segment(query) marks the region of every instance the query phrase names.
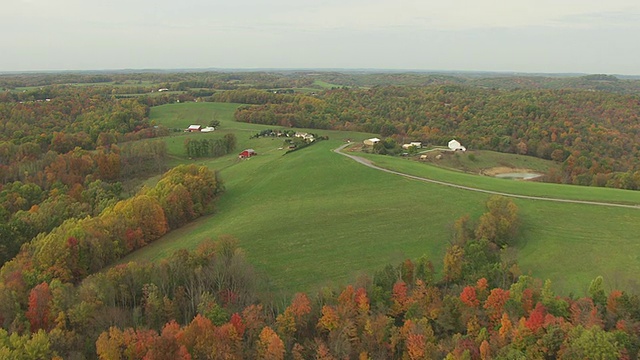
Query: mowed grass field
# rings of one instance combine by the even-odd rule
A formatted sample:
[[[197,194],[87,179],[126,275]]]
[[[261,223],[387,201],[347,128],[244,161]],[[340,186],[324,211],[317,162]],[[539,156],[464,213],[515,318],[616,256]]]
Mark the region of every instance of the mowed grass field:
[[[348,138],[357,141],[367,138],[367,134],[312,130],[331,139],[282,157],[282,139],[248,139],[251,134],[270,127],[232,122],[232,114],[237,104],[189,103],[167,105],[152,109],[152,121],[171,127],[185,127],[217,112],[222,125],[219,130],[209,134],[181,134],[165,139],[175,144],[169,149],[176,162],[193,162],[219,169],[227,190],[216,204],[216,212],[168,234],[150,245],[130,255],[124,261],[160,259],[181,248],[193,249],[203,240],[229,234],[237,237],[248,258],[269,280],[271,289],[285,293],[314,290],[321,286],[352,281],[360,274],[378,270],[388,263],[396,264],[406,258],[415,259],[426,254],[440,270],[454,220],[465,214],[478,218],[489,195],[412,180],[368,168],[332,151]],[[594,277],[604,275],[606,288],[636,289],[636,275],[640,270],[640,210],[516,199],[522,217],[522,232],[516,244],[521,271],[544,279],[549,278],[563,294],[585,292]],[[468,185],[522,194],[593,200],[606,200],[640,204],[640,194],[627,191],[519,182],[465,174],[399,158],[368,155],[376,164],[418,175]],[[247,147],[256,149],[258,156],[242,162],[234,154],[211,160],[187,160],[177,144],[183,143],[185,136],[222,136],[227,132],[235,132],[239,142],[238,152]]]

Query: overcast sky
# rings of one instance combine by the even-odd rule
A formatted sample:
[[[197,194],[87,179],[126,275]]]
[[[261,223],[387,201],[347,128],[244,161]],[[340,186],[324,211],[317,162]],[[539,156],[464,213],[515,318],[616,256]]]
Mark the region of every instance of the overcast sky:
[[[640,75],[640,1],[636,0],[361,0],[179,0],[8,0],[0,9],[0,71],[122,69],[179,68],[306,68],[391,69],[539,72],[550,73],[574,72]]]

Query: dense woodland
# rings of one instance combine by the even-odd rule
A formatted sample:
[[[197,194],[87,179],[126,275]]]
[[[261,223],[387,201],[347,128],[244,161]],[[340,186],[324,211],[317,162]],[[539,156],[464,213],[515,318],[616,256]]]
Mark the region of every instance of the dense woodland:
[[[142,174],[165,171],[166,143],[158,141],[134,141],[166,135],[167,130],[152,126],[148,121],[149,104],[143,99],[117,99],[91,87],[78,88],[53,86],[21,93],[14,97],[11,92],[4,92],[0,104],[0,264],[14,257],[21,246],[39,233],[50,231],[68,218],[79,218],[100,213],[104,208],[127,195],[120,182]]]
[[[195,252],[179,251],[157,263],[118,263],[127,254],[213,210],[225,187],[215,171],[186,164],[166,170],[166,143],[155,139],[169,133],[148,120],[151,106],[194,100],[245,103],[236,113],[237,120],[281,126],[368,131],[399,140],[408,139],[441,145],[456,136],[468,147],[533,155],[563,163],[562,173],[549,174],[549,180],[577,184],[640,189],[640,168],[637,164],[640,104],[638,80],[600,76],[564,78],[492,77],[412,74],[256,73],[153,73],[9,74],[0,77],[0,359],[87,358],[116,359],[215,359],[220,358],[317,359],[441,359],[637,359],[640,346],[640,296],[615,290],[607,293],[602,278],[593,279],[586,297],[553,293],[551,283],[521,274],[511,244],[518,235],[518,210],[510,200],[494,196],[486,203],[486,212],[476,220],[466,216],[455,221],[445,259],[410,259],[354,281],[352,285],[322,288],[315,294],[292,294],[284,302],[275,300],[262,285],[268,281],[255,273],[232,235],[205,242]],[[231,135],[218,140],[193,140],[184,145],[189,157],[218,156],[234,151],[236,139]],[[134,189],[124,185],[135,178],[164,173],[155,186]],[[301,89],[287,95],[271,89]]]

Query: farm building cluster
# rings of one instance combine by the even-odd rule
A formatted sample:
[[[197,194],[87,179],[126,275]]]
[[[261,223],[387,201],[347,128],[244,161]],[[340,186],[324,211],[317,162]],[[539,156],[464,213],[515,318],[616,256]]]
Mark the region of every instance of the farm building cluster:
[[[206,127],[202,127],[202,125],[193,124],[195,125],[190,125],[187,129],[183,130],[186,132],[212,132],[216,129],[214,127],[210,126]]]
[[[466,151],[466,147],[462,146],[460,142],[454,139],[448,142],[448,147],[450,151]],[[418,141],[410,141],[412,142],[402,144],[402,149],[407,150],[412,149],[410,148],[420,149],[423,147],[422,142]],[[364,139],[363,144],[369,146],[373,146],[380,143],[381,139],[373,137],[375,138]]]
[[[298,132],[291,130],[276,130],[268,129],[260,132],[252,136],[252,138],[269,137],[277,137],[298,138],[302,139],[308,142],[312,142],[316,140],[316,135],[311,133],[302,132]]]

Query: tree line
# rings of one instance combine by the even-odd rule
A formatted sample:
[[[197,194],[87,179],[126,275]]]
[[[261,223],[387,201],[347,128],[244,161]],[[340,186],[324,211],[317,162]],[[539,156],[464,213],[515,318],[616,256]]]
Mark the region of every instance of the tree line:
[[[303,74],[284,74],[260,72],[231,73],[217,72],[185,72],[173,73],[165,72],[115,73],[106,72],[102,74],[63,73],[51,74],[6,74],[0,75],[0,89],[16,90],[20,88],[27,88],[25,93],[32,91],[34,87],[65,86],[75,86],[75,84],[84,84],[103,89],[115,90],[121,93],[135,94],[137,89],[143,89],[148,93],[151,89],[166,88],[172,91],[187,91],[195,89],[215,89],[220,90],[241,89],[249,86],[262,89],[298,88],[313,86],[314,79]],[[20,93],[15,90],[11,95]],[[122,92],[123,87],[128,92]]]
[[[77,148],[67,154],[56,154],[52,152],[38,162],[12,164],[3,168],[2,177],[5,182],[0,188],[0,265],[14,257],[22,245],[26,243],[39,233],[48,232],[69,218],[81,218],[91,214],[97,214],[114,201],[120,200],[127,194],[119,181],[144,174],[163,172],[167,155],[166,143],[162,141],[129,142],[120,146],[101,147],[95,151],[88,151]]]
[[[48,233],[40,233],[34,239],[22,246],[20,253],[12,260],[6,263],[1,273],[6,274],[8,270],[29,273],[23,280],[29,285],[34,285],[30,282],[57,278],[64,281],[77,282],[130,252],[144,246],[163,235],[169,230],[177,228],[211,210],[212,202],[223,190],[222,183],[213,172],[203,167],[185,165],[177,167],[165,173],[156,186],[149,189],[145,188],[133,197],[115,202],[113,205],[105,207],[99,214],[82,218],[72,218],[64,219],[61,224]]]
[[[184,145],[186,153],[189,158],[212,157],[219,157],[230,153],[236,149],[237,140],[234,134],[229,133],[218,139],[194,139],[188,138],[184,140]]]

